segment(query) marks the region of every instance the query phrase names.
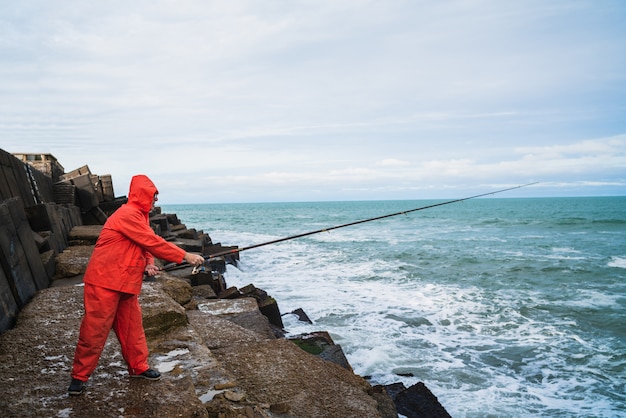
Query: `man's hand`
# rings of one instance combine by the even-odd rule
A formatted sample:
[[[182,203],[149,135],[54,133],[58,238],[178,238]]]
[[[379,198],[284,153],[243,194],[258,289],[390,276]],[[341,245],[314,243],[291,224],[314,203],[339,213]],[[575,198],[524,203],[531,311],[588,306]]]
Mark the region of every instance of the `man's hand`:
[[[160,270],[158,267],[153,264],[151,264],[146,266],[145,273],[149,276],[155,276]]]
[[[190,264],[195,266],[202,265],[205,261],[204,257],[200,255],[187,252],[184,257],[184,261],[185,261]]]

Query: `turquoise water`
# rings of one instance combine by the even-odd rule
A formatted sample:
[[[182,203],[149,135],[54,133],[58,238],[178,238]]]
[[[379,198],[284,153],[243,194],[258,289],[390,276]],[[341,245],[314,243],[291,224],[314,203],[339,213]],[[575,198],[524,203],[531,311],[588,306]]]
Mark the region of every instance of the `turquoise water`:
[[[283,313],[302,307],[315,323],[303,324],[290,314],[284,318],[287,331],[294,334],[326,329],[342,347],[356,372],[382,384],[402,381],[407,386],[423,380],[453,417],[567,417],[576,416],[605,417],[626,416],[626,197],[514,199],[480,198],[326,232],[242,252],[240,269],[229,266],[226,278],[229,285],[242,286],[252,282],[276,298]],[[347,202],[177,205],[163,206],[164,212],[176,213],[187,226],[205,230],[215,242],[242,247],[300,233],[428,205],[438,201],[375,201]]]

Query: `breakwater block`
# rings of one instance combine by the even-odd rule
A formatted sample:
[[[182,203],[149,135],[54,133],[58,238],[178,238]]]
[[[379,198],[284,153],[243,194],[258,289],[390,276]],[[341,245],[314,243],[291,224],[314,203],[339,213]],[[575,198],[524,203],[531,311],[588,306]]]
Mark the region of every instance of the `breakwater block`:
[[[46,203],[28,207],[25,209],[30,227],[41,235],[46,237],[50,248],[58,252],[62,252],[69,244],[67,237],[70,230],[75,226],[83,224],[79,208],[75,206],[70,207],[58,205],[53,203]]]
[[[297,308],[297,309],[288,313],[282,315],[288,315],[292,314],[297,316],[298,320],[302,322],[306,322],[310,324],[313,324],[312,320],[307,315],[302,308]]]
[[[35,240],[34,235],[29,223],[24,207],[19,199],[9,199],[9,209],[18,239],[24,251],[28,265],[30,271],[36,286],[37,290],[48,288],[50,282],[39,254],[39,249]]]
[[[206,271],[195,274],[191,274],[191,268],[188,273],[189,274],[181,277],[188,278],[192,286],[207,285],[213,285],[214,280],[213,276],[210,272]]]
[[[100,202],[99,207],[108,217],[123,205],[127,203],[127,197],[123,196],[124,197],[119,197],[109,201]]]
[[[403,384],[399,383],[386,386],[386,391],[394,401],[398,413],[409,418],[452,418],[440,403],[437,398],[426,386],[423,382],[419,382],[406,389]]]
[[[56,266],[54,280],[73,277],[84,274],[93,251],[94,245],[77,246],[79,245],[66,248],[63,252],[56,255],[55,260]]]
[[[0,196],[1,200],[7,199],[13,197],[20,197],[26,206],[29,206],[38,203],[35,199],[30,180],[27,175],[27,170],[24,163],[19,160],[12,155],[3,150],[0,150],[0,172],[2,180],[0,182]]]
[[[348,370],[353,371],[340,345],[334,343],[329,333],[325,331],[319,331],[307,334],[303,334],[288,339],[310,354],[316,355],[325,360],[335,363]]]
[[[170,225],[175,226],[183,225],[181,223],[181,222],[178,217],[177,214],[173,213],[175,214],[164,214],[166,217]]]
[[[256,288],[253,284],[249,284],[240,289],[241,294],[245,297],[252,297],[257,301],[258,307],[262,314],[269,320],[270,324],[284,330],[284,326],[278,305],[275,299],[267,294],[267,292],[261,289]]]
[[[104,175],[100,176],[101,185],[102,189],[103,201],[108,202],[115,200],[114,188],[113,187],[112,177],[109,173]]]
[[[154,338],[171,330],[188,324],[187,316],[183,307],[170,297],[163,297],[163,291],[157,286],[152,283],[145,283],[139,297],[142,308],[142,316],[146,339]]]
[[[206,269],[195,274],[192,273],[193,267],[189,266],[183,269],[180,274],[175,271],[170,273],[186,279],[190,282],[192,286],[205,285],[209,285],[213,286],[215,279],[211,271],[206,270]],[[225,289],[220,289],[221,291]]]
[[[79,204],[84,214],[85,213],[98,206],[99,202],[98,196],[93,184],[92,179],[90,174],[84,174],[71,179],[72,184],[76,186],[76,190]]]
[[[70,180],[77,177],[84,175],[90,175],[92,174],[90,170],[88,165],[84,165],[71,171],[67,173],[65,173],[60,176],[60,180]]]
[[[202,271],[196,274],[192,274],[193,267],[188,265],[181,265],[168,270],[166,270],[168,274],[188,281],[193,287],[197,286],[210,285],[216,295],[224,292],[227,288],[225,280],[222,274],[212,271]]]
[[[100,234],[102,230],[102,225],[80,225],[72,228],[69,233],[68,238],[69,243],[71,246],[82,245],[95,245]]]
[[[241,295],[237,287],[230,287],[223,291],[218,294],[218,298],[221,299],[235,299],[240,297]]]
[[[233,252],[228,254],[222,255],[228,264],[236,265],[236,263],[239,259],[239,251],[233,251],[238,249],[238,246],[223,246],[218,243],[210,245],[205,245],[204,250],[204,255],[209,256],[227,251],[231,251]]]
[[[33,232],[28,221],[24,207],[20,199],[16,198],[7,200],[9,211],[13,220],[16,235],[24,251],[24,255],[35,284],[38,290],[45,289],[50,285],[50,281],[39,255],[39,248],[35,240]]]
[[[150,217],[150,223],[154,225],[158,227],[158,235],[164,237],[168,237],[172,235],[169,222],[167,216],[159,214],[154,216]]]
[[[50,250],[50,246],[47,237],[40,235],[40,234],[33,231],[32,234],[33,238],[40,253]]]
[[[50,281],[52,281],[55,275],[56,271],[56,258],[55,260],[56,252],[53,250],[49,250],[40,254],[40,257],[45,270]]]
[[[222,274],[216,273],[218,274],[213,274],[214,281],[213,286],[213,288],[216,294],[217,294],[226,289],[227,285],[224,277]]]
[[[171,222],[170,221],[171,228],[170,226],[172,233],[174,233],[176,236],[176,232],[187,230],[186,225],[182,224],[171,224]]]
[[[223,257],[217,257],[219,258],[214,258],[209,260],[209,264],[211,271],[220,273],[222,274],[226,272],[226,259]]]
[[[28,224],[22,203],[21,198],[11,198],[0,203],[0,261],[15,301],[20,309],[32,298],[36,291],[47,287],[49,283],[48,277],[42,264],[36,244],[32,236],[32,231]]]
[[[12,328],[15,322],[18,310],[18,306],[13,295],[12,289],[8,279],[5,274],[3,269],[0,269],[0,334],[6,330]]]
[[[201,239],[200,235],[197,230],[193,229],[194,228],[188,229],[184,228],[186,229],[182,229],[176,230],[177,229],[172,229],[173,234],[178,238],[186,239],[190,239],[194,240]]]
[[[263,316],[265,316],[271,326],[276,328],[276,333],[281,334],[284,327],[278,305],[275,299],[268,295],[264,290],[256,288],[253,284],[249,284],[240,289],[233,287],[228,288],[225,290],[216,293],[220,299],[247,299],[256,300],[257,308]],[[218,276],[224,278],[221,274]]]
[[[284,326],[278,305],[275,299],[271,297],[268,297],[263,300],[259,302],[259,309],[264,316],[266,316],[271,324],[283,330]]]
[[[202,253],[203,249],[203,241],[199,239],[190,239],[178,238],[172,242],[186,251],[198,253]]]
[[[87,212],[83,213],[83,223],[87,225],[104,225],[104,224],[108,218],[105,212],[98,206],[97,206],[88,210]]]

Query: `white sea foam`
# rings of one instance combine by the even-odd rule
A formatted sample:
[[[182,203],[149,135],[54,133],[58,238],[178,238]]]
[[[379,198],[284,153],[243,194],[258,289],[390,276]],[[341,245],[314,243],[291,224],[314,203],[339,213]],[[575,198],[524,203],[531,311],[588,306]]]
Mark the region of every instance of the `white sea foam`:
[[[572,248],[562,247],[554,247],[550,250],[553,252],[545,255],[547,259],[568,260],[584,260],[586,257],[583,255],[581,255],[581,252],[577,250]]]
[[[591,289],[579,289],[577,292],[576,297],[563,302],[565,306],[577,308],[595,308],[593,309],[612,307],[619,309],[621,307],[620,302],[624,296],[620,294],[609,294],[605,292]]]
[[[611,258],[611,262],[610,260],[607,265],[610,267],[622,268],[626,268],[626,257],[619,257],[615,256]]]

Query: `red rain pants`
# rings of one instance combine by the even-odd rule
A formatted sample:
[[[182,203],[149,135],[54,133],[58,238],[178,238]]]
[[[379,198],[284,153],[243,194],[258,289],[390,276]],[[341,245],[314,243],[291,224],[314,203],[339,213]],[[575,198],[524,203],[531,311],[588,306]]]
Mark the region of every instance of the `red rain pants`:
[[[85,283],[84,288],[84,297],[85,315],[81,324],[79,340],[76,349],[71,377],[86,382],[96,367],[111,329],[113,329],[120,343],[122,354],[131,375],[141,374],[149,369],[148,361],[148,349],[142,322],[142,314],[137,295],[115,291]]]

